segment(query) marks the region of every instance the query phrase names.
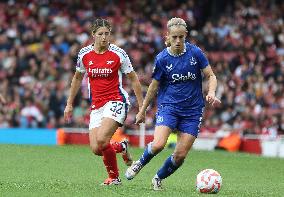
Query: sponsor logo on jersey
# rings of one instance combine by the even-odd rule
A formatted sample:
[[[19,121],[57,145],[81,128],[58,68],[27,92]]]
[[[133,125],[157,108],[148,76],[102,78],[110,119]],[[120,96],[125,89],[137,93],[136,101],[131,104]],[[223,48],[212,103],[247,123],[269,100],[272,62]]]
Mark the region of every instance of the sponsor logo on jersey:
[[[111,60],[109,61],[107,61],[107,65],[109,65],[113,63],[115,61]]]
[[[92,77],[108,77],[110,73],[111,74],[113,72],[111,68],[92,68],[94,69],[89,68],[88,72],[91,73]]]
[[[194,80],[196,79],[196,75],[190,72],[188,72],[187,75],[179,74],[172,74],[173,83],[182,81],[184,82],[188,80]]]
[[[171,71],[173,69],[173,65],[171,64],[167,66],[166,67],[167,71]]]

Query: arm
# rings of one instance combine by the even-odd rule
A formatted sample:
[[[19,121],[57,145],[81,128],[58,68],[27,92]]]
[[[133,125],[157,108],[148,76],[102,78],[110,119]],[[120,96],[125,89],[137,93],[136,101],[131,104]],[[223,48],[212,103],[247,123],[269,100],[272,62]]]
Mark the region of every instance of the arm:
[[[215,75],[210,65],[209,65],[202,70],[204,74],[208,81],[208,93],[206,97],[206,101],[210,103],[213,107],[215,102],[220,103],[222,102],[217,98],[216,99],[215,94],[217,86],[217,80]]]
[[[139,107],[139,109],[141,109],[143,100],[143,95],[141,85],[137,76],[135,72],[133,71],[129,73],[128,72],[127,76],[131,82],[132,86],[133,89],[137,99]]]
[[[145,99],[144,99],[142,107],[136,117],[136,123],[140,123],[143,122],[143,119],[142,115],[145,114],[146,110],[150,103],[152,101],[156,94],[159,86],[159,81],[156,81],[158,80],[153,79],[148,89]]]
[[[67,100],[67,103],[64,112],[64,117],[65,121],[69,121],[72,115],[73,109],[73,103],[76,96],[81,85],[84,74],[77,71],[76,71],[74,75],[72,80],[71,85],[69,96]]]

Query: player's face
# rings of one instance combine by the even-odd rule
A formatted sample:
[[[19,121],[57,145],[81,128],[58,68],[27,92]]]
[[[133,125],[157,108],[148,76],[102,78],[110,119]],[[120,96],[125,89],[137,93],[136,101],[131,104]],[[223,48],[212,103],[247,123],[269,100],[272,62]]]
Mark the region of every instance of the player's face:
[[[100,27],[93,35],[95,39],[95,43],[102,47],[104,47],[108,46],[110,39],[110,30],[106,27]]]
[[[175,52],[179,53],[183,51],[184,47],[184,44],[187,32],[186,28],[182,26],[174,26],[170,28],[168,34],[169,40],[171,45],[171,49]]]

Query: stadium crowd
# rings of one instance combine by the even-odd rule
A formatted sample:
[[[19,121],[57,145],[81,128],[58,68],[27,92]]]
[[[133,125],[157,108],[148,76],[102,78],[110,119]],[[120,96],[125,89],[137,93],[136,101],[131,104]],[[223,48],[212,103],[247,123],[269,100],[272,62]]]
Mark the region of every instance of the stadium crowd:
[[[215,132],[219,130],[240,131],[247,133],[268,134],[272,136],[284,133],[284,2],[275,0],[227,1],[167,0],[161,1],[151,0],[139,1],[113,0],[94,2],[90,0],[78,1],[67,0],[55,1],[42,0],[21,2],[10,0],[6,3],[0,2],[0,40],[0,90],[6,99],[8,104],[1,106],[0,127],[39,127],[56,128],[66,126],[87,127],[89,119],[87,80],[84,80],[81,91],[75,102],[73,121],[67,126],[63,120],[63,112],[71,80],[75,70],[77,54],[82,47],[92,42],[89,35],[91,22],[94,17],[101,17],[109,19],[115,26],[113,42],[127,51],[142,84],[145,92],[151,80],[152,66],[155,55],[165,47],[164,40],[167,19],[176,16],[187,20],[191,43],[196,43],[205,51],[218,80],[217,97],[221,98],[223,104],[213,110],[208,106],[205,111],[202,132]],[[125,86],[130,95],[130,99],[132,106],[125,124],[125,129],[138,129],[134,122],[137,109],[137,103],[128,81],[124,80]],[[150,129],[154,127],[156,105],[152,104],[147,114],[146,128]]]

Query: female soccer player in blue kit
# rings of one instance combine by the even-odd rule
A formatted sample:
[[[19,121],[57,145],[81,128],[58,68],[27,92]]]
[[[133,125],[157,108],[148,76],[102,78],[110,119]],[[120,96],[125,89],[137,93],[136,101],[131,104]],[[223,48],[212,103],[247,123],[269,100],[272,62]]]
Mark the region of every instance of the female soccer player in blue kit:
[[[153,141],[147,145],[147,147],[141,157],[138,161],[133,162],[132,166],[128,168],[125,174],[126,178],[130,180],[134,178],[143,167],[156,155],[163,149],[171,132],[176,129],[178,132],[177,144],[173,154],[169,156],[152,180],[152,185],[154,190],[161,190],[162,186],[161,181],[175,172],[182,164],[194,142],[198,134],[202,118],[204,105],[205,107],[202,91],[202,79],[201,70],[208,81],[208,93],[205,99],[213,106],[221,101],[215,97],[215,93],[217,85],[216,77],[211,68],[207,59],[201,49],[196,46],[185,41],[187,33],[187,29],[185,21],[180,18],[173,18],[168,21],[167,25],[168,31],[166,41],[167,48],[157,55],[155,60],[153,74],[153,79],[150,85],[143,103],[143,105],[136,117],[136,122],[140,123],[144,121],[146,109],[158,91],[158,108],[156,116],[156,123]]]

